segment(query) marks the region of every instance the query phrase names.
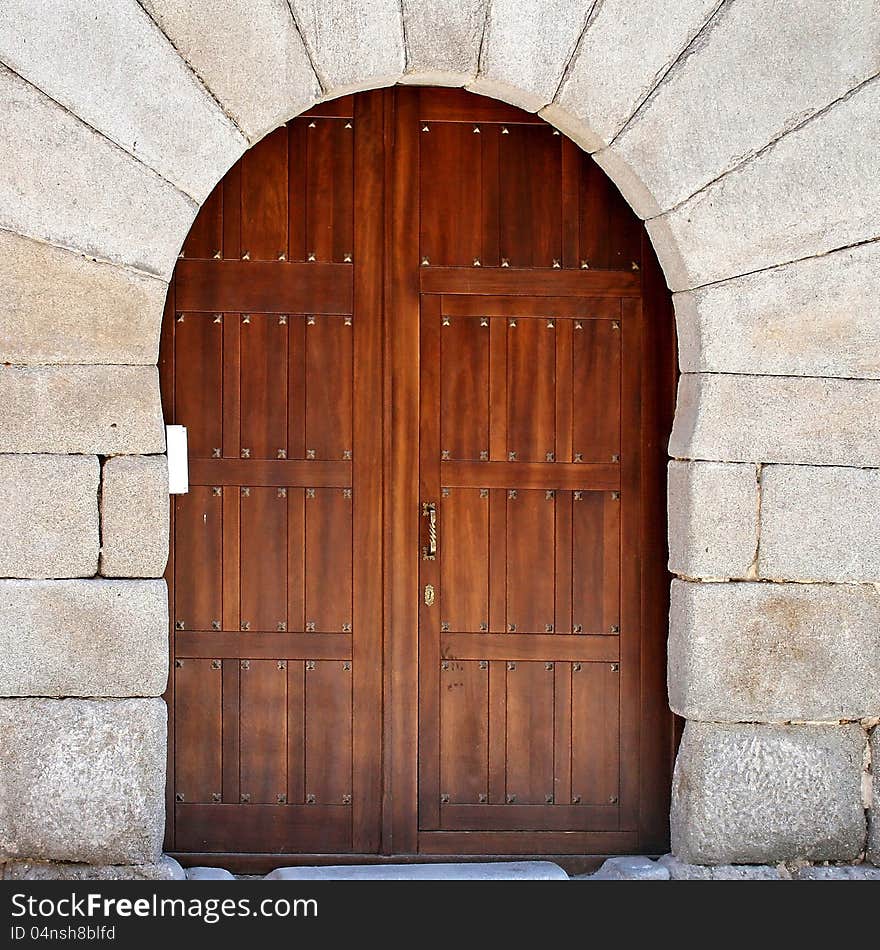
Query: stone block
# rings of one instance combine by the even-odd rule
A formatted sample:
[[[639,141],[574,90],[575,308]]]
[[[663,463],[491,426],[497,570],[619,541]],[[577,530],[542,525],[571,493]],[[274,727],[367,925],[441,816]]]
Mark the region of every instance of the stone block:
[[[479,52],[488,8],[490,0],[402,0],[406,46],[406,74],[400,82],[409,83],[461,86],[477,74]]]
[[[631,0],[605,0],[590,11],[590,20],[554,102],[543,110],[542,115],[590,152],[600,149],[617,135],[653,87],[687,46],[720,4],[720,0],[692,0],[688,3],[666,0],[647,5],[633,4]]]
[[[0,164],[11,171],[0,179],[0,227],[117,263],[125,264],[169,278],[179,249],[197,211],[195,201],[8,70],[0,66],[0,118],[5,132],[0,140]]]
[[[869,830],[867,848],[867,858],[872,864],[880,866],[880,726],[875,726],[870,732],[870,759],[871,763],[870,778],[870,795]]]
[[[880,382],[869,380],[832,379],[712,374],[687,374],[680,377],[677,406],[668,452],[675,458],[830,465],[880,466],[880,430],[875,422],[880,416]]]
[[[310,107],[320,95],[320,87],[286,0],[142,0],[142,5],[238,125],[254,142],[269,131]]]
[[[157,367],[153,366],[73,366],[13,367],[1,366],[0,371],[0,403],[4,408],[4,424],[0,431],[0,452],[24,453],[143,454],[162,453],[165,442]]]
[[[679,293],[674,298],[679,344],[679,363],[682,373],[701,372],[863,378],[880,379],[880,241],[721,282],[699,290]]]
[[[357,0],[326,0],[319,4],[311,0],[289,0],[297,24],[324,91],[331,97],[367,89],[391,85],[398,81],[406,68],[401,4],[395,0],[372,0],[368,4]]]
[[[160,327],[167,283],[130,269],[93,261],[75,253],[5,231],[0,231],[0,363],[23,364],[152,364],[157,362]]]
[[[500,99],[531,112],[536,112],[552,101],[564,72],[584,29],[590,6],[579,0],[547,0],[540,4],[523,3],[519,0],[494,0],[490,5],[481,52],[479,73],[475,81],[467,86],[473,91]]]
[[[583,880],[655,880],[670,880],[670,874],[666,867],[661,863],[642,856],[609,857],[593,875],[584,875]]]
[[[847,582],[880,582],[880,548],[877,541],[880,530],[880,470],[843,467],[779,466],[766,466],[762,475],[761,540],[757,572],[762,578]]]
[[[674,712],[688,719],[729,722],[763,722],[853,720],[880,715],[880,593],[870,585],[765,584],[759,583],[712,584],[672,581],[668,657],[669,702]]]
[[[876,0],[855,0],[842,6],[834,17],[827,16],[827,0],[801,0],[797,4],[776,0],[743,0],[723,7],[684,56],[671,70],[609,149],[596,155],[596,160],[613,178],[641,217],[652,217],[676,205],[877,72],[878,48],[876,32],[863,27],[877,18]],[[768,17],[774,28],[767,29]]]
[[[185,872],[178,862],[167,855],[162,855],[156,863],[127,865],[97,865],[55,862],[15,861],[6,864],[4,880],[128,881],[178,881],[186,879]]]
[[[218,867],[204,867],[200,866],[187,868],[185,872],[185,876],[187,880],[205,881],[224,880],[234,880],[235,878],[229,871]]]
[[[160,577],[164,572],[168,557],[169,539],[169,503],[167,458],[163,456],[118,456],[108,460],[103,467],[101,498],[101,550],[100,573],[109,577]]]
[[[724,865],[708,866],[684,863],[670,853],[659,858],[657,863],[667,869],[671,880],[721,880],[726,881],[749,880],[789,880],[793,877],[785,865],[774,866],[760,865]]]
[[[99,475],[98,461],[96,457],[35,455],[0,455],[0,509],[4,529],[0,534],[0,576],[35,578],[70,577],[90,577],[97,571],[99,539],[97,494]]]
[[[830,865],[808,866],[799,868],[794,876],[797,881],[859,880],[875,880],[880,881],[880,869],[864,864],[854,865]]]
[[[672,291],[683,290],[845,247],[880,237],[880,178],[865,174],[880,148],[880,78],[867,84],[710,185],[673,210],[649,221],[648,230]]]
[[[865,840],[865,816],[861,794],[862,763],[867,739],[860,725],[774,725],[687,722],[674,770],[671,815],[672,851],[681,862],[696,864],[775,864],[785,861],[852,861],[863,851]]]
[[[97,865],[150,864],[160,860],[164,823],[166,708],[162,699],[29,699],[0,699],[0,851],[8,860],[57,861]]]
[[[668,468],[668,504],[669,568],[671,572],[695,578],[743,578],[749,576],[756,555],[758,535],[758,485],[755,465],[708,462],[687,462],[671,461]]]
[[[6,0],[0,13],[0,57],[4,63],[84,121],[198,201],[204,200],[222,175],[246,148],[247,142],[193,75],[171,44],[138,4],[121,4],[116,0],[73,0],[53,6],[52,15],[29,0]]]
[[[0,696],[95,697],[161,696],[166,686],[168,667],[168,595],[164,580],[89,580],[56,581],[0,580]]]

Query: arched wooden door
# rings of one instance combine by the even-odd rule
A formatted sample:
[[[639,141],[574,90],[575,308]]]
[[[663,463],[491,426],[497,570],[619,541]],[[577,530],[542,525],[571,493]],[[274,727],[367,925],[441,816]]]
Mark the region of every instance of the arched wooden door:
[[[201,211],[185,244],[169,293],[160,363],[166,417],[189,429],[190,492],[174,499],[169,580],[172,600],[168,849],[187,862],[218,861],[246,870],[349,855],[600,854],[665,848],[672,730],[663,687],[666,592],[664,450],[671,414],[674,362],[669,296],[641,225],[597,166],[544,121],[505,105],[460,91],[402,88],[361,94],[322,105],[266,137],[230,170]]]

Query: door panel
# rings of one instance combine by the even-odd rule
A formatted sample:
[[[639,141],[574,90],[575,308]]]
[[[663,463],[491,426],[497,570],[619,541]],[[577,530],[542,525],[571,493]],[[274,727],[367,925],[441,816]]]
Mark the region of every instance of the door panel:
[[[324,103],[270,134],[236,163],[200,210],[172,280],[161,345],[162,391],[167,418],[188,428],[191,488],[173,501],[170,584],[173,672],[167,696],[172,717],[166,848],[187,861],[256,870],[330,854],[573,854],[663,847],[671,743],[663,693],[665,569],[662,451],[671,411],[674,355],[668,294],[641,225],[595,162],[538,117],[460,90],[410,88],[368,92]]]

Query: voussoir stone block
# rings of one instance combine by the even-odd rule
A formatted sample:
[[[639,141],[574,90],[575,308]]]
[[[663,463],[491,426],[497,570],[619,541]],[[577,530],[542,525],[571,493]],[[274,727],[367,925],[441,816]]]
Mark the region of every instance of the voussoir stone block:
[[[651,217],[683,201],[711,181],[877,72],[880,60],[876,31],[864,27],[878,18],[877,0],[851,0],[829,18],[827,0],[743,0],[723,7],[683,58],[677,63],[609,149],[595,156],[642,217]]]
[[[782,725],[687,722],[674,770],[671,813],[672,851],[681,862],[696,864],[774,864],[784,861],[853,861],[864,849],[866,829],[861,793],[863,760],[866,744],[865,731],[858,725]]]
[[[0,403],[4,408],[4,423],[0,430],[0,451],[22,453],[39,452],[113,454],[148,454],[164,452],[165,443],[157,367],[153,366],[64,366],[18,367],[0,366]]]
[[[8,859],[75,862],[97,865],[157,863],[160,857],[164,825],[166,707],[162,699],[29,699],[0,699],[0,853]]]
[[[406,74],[401,81],[407,83],[461,86],[476,75],[480,48],[489,0],[402,0],[406,45]]]
[[[395,0],[372,0],[368,4],[358,0],[289,0],[297,25],[323,89],[330,97],[393,84],[402,76],[405,66],[403,19],[400,3]]]
[[[874,79],[670,211],[650,220],[647,226],[672,291],[684,290],[874,239],[880,236],[880,178],[864,174],[880,148],[880,79]]]
[[[0,455],[0,511],[4,528],[0,534],[0,577],[50,578],[57,577],[90,577],[97,572],[99,535],[98,526],[98,502],[99,462],[94,456]]]
[[[71,0],[53,5],[50,16],[42,5],[28,0],[5,0],[0,15],[0,56],[3,62],[83,120],[199,201],[207,197],[216,182],[246,148],[246,140],[200,84],[166,38],[137,3],[120,3],[116,0]]]
[[[630,0],[605,0],[593,7],[589,24],[578,47],[555,101],[541,113],[546,119],[559,127],[585,149],[594,151],[609,143],[627,122],[654,85],[693,39],[722,0],[693,0],[685,4],[676,0],[663,0],[650,4],[635,4]]]
[[[767,584],[761,583],[710,584],[676,580],[672,582],[668,655],[668,679],[670,707],[688,720],[763,722],[853,720],[880,715],[880,592],[870,585]]]
[[[100,573],[109,577],[160,577],[164,572],[168,557],[169,537],[169,502],[167,457],[163,456],[119,456],[104,462],[101,495],[101,550]]]
[[[870,749],[872,784],[871,806],[869,816],[869,828],[867,858],[874,864],[880,866],[880,726],[875,726],[872,730],[870,736]]]
[[[320,94],[320,87],[286,0],[142,0],[143,6],[243,131],[254,140],[311,106]]]
[[[160,696],[166,687],[168,664],[168,594],[164,580],[1,580],[0,585],[0,696],[95,697],[125,697]]]
[[[756,555],[758,535],[758,486],[755,465],[711,462],[689,462],[671,461],[668,467],[669,568],[671,572],[698,578],[743,578],[749,576]]]
[[[145,880],[154,881],[178,881],[187,879],[184,870],[176,860],[167,855],[162,855],[157,862],[145,864],[94,866],[96,865],[57,862],[17,861],[10,862],[5,866],[4,880],[48,880],[89,881]]]
[[[830,466],[820,467],[775,465],[765,467],[762,474],[761,541],[758,565],[759,575],[764,578],[850,582],[880,582],[880,470]]]
[[[117,263],[130,264],[142,270],[167,277],[171,275],[179,248],[198,209],[194,200],[7,69],[0,66],[0,119],[4,131],[0,141],[0,164],[9,171],[0,178],[0,227]]]
[[[151,364],[157,362],[162,309],[168,288],[166,282],[126,268],[90,260],[78,254],[5,231],[0,231],[0,363],[33,365],[46,364]]]
[[[581,0],[546,0],[540,4],[524,3],[519,0],[494,0],[490,5],[482,46],[479,73],[475,81],[467,86],[473,91],[509,102],[534,113],[552,101],[566,66],[584,29],[589,6]]]
[[[699,290],[677,293],[674,298],[679,344],[679,366],[683,373],[702,372],[864,378],[880,378],[880,241],[713,284]]]
[[[722,374],[685,374],[680,377],[677,406],[668,452],[675,458],[860,466],[880,465],[880,429],[875,423],[880,414],[880,383],[872,380],[831,379]]]

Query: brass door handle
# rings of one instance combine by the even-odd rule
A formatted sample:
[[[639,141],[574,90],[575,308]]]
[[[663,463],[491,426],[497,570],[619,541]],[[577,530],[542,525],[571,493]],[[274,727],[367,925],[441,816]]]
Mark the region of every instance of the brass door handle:
[[[437,507],[435,502],[424,502],[422,506],[422,516],[428,519],[428,544],[422,548],[422,556],[424,560],[435,560],[437,555]]]

